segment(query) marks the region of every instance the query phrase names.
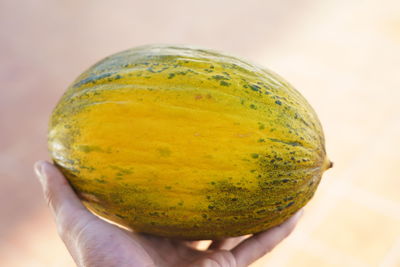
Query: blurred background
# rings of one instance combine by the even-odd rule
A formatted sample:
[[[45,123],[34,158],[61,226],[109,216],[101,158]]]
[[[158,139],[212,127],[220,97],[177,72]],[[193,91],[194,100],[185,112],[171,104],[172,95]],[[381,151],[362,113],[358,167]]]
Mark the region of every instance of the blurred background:
[[[400,266],[400,13],[400,0],[336,0],[299,0],[195,1],[171,0],[167,1],[89,0],[28,0],[22,1],[0,0],[0,257],[2,266],[75,266],[57,235],[54,223],[43,199],[39,184],[33,174],[32,165],[37,159],[47,159],[46,133],[49,114],[68,85],[85,69],[107,55],[135,46],[152,43],[189,44],[219,50],[249,59],[277,72],[293,84],[309,101],[318,113],[325,130],[328,155],[336,165],[325,174],[316,195],[306,208],[304,216],[295,232],[272,252],[255,263],[254,266],[292,267],[371,266],[393,267]]]

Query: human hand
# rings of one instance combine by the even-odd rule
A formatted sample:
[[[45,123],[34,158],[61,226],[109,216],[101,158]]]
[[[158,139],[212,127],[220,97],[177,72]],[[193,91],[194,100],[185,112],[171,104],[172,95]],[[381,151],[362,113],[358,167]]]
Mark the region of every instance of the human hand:
[[[238,267],[247,266],[270,251],[287,236],[291,233],[302,214],[302,210],[282,224],[248,238],[244,237],[231,238],[212,242],[209,248],[205,250],[197,250],[192,242],[176,240],[131,232],[109,223],[99,218],[86,209],[72,189],[67,181],[55,166],[47,162],[41,161],[35,164],[36,173],[41,183],[45,197],[54,216],[59,234],[77,265],[84,266],[108,267],[113,266],[201,266]]]

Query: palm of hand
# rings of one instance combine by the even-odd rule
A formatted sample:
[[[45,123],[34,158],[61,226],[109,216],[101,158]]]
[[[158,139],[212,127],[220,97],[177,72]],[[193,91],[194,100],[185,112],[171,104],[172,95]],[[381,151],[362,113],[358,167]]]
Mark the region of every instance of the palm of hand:
[[[244,237],[234,238],[213,242],[208,250],[199,250],[193,247],[193,243],[131,232],[109,223],[95,216],[84,207],[60,172],[52,164],[45,162],[38,162],[35,167],[41,182],[46,198],[55,218],[59,233],[65,244],[78,266],[188,266],[226,266],[235,267],[248,265],[268,252],[287,236],[293,229],[302,212],[299,212],[284,223],[269,230],[252,236],[243,241]]]
[[[86,226],[79,226],[80,230],[78,236],[73,238],[78,246],[71,252],[75,259],[79,259],[78,265],[83,266],[210,266],[211,263],[217,266],[236,266],[236,260],[231,252],[227,250],[216,249],[203,251],[193,248],[189,242],[165,238],[142,234],[135,234],[103,221],[95,218],[87,222]],[[237,239],[231,241],[241,240],[238,237]]]

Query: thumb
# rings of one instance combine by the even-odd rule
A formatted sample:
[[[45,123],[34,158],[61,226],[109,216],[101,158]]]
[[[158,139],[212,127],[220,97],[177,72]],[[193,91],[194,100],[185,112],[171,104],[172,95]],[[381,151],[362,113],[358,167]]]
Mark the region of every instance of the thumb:
[[[94,216],[86,209],[70,186],[68,182],[58,169],[52,164],[45,161],[40,161],[35,164],[35,171],[41,184],[44,194],[44,196],[52,212],[56,222],[59,234],[64,238],[66,233],[73,234],[75,226],[80,225],[93,218]]]

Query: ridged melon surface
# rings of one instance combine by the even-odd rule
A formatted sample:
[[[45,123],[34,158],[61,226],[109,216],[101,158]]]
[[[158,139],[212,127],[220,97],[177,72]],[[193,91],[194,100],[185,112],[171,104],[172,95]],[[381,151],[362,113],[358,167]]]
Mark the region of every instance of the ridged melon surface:
[[[139,232],[186,239],[213,239],[259,232],[281,223],[307,203],[314,194],[322,174],[331,164],[326,156],[323,131],[315,112],[298,91],[276,74],[243,60],[213,51],[180,46],[151,45],[128,50],[106,58],[87,70],[68,88],[52,114],[49,132],[49,149],[54,160],[88,208],[103,217]]]

